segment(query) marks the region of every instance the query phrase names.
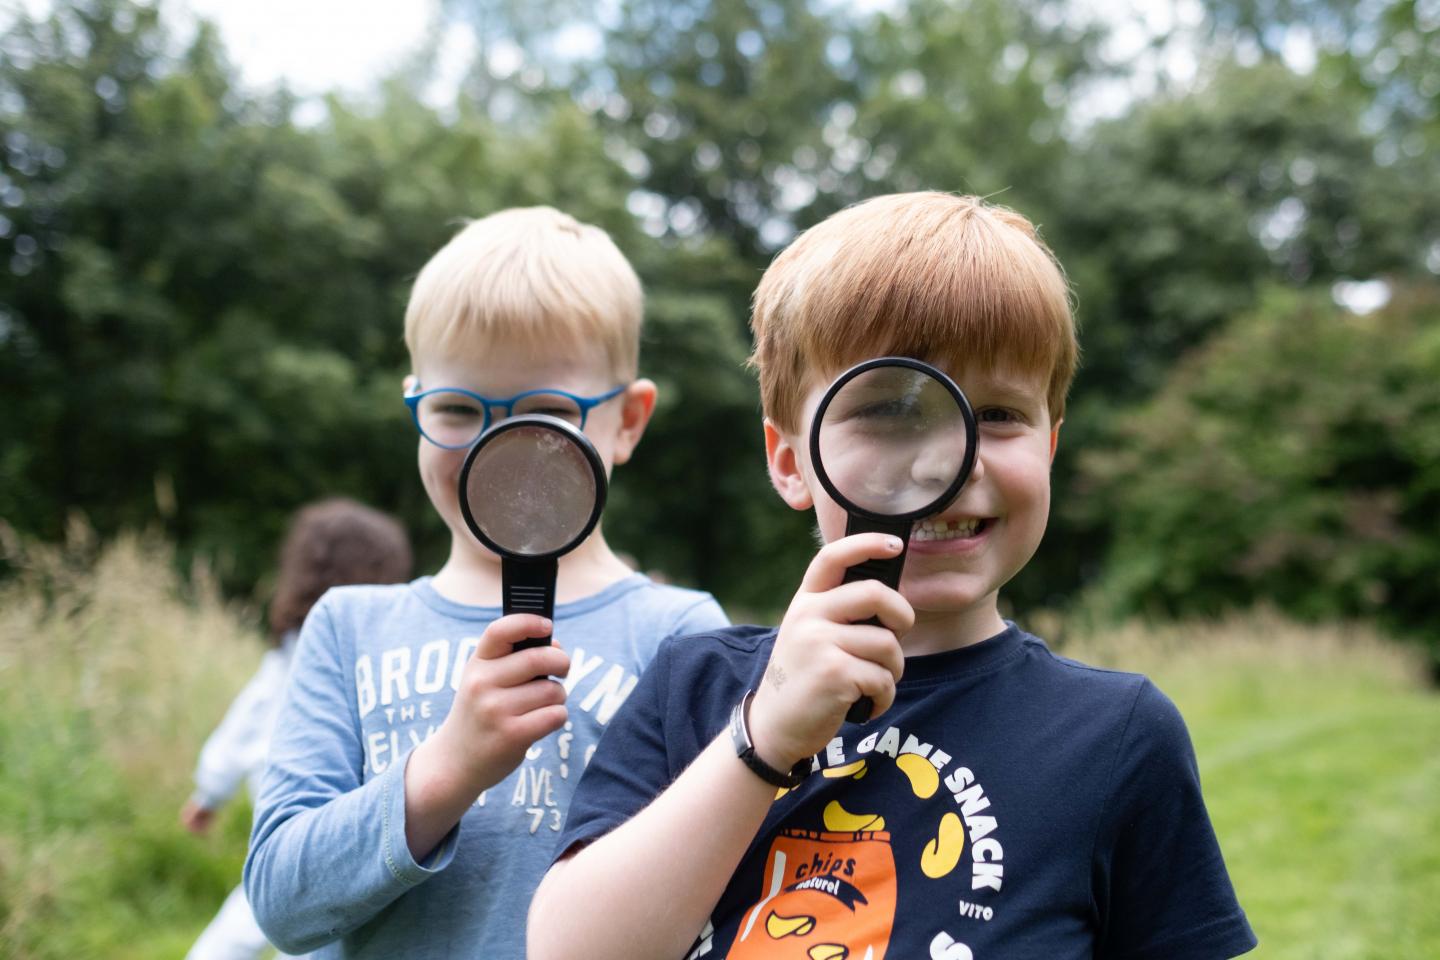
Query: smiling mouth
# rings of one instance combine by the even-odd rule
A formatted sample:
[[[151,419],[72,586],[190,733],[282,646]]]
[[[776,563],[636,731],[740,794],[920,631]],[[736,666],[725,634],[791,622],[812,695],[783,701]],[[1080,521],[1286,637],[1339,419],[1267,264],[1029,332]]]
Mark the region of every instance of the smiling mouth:
[[[991,522],[989,518],[971,518],[957,521],[939,521],[925,520],[917,523],[911,532],[911,540],[917,542],[930,542],[963,539],[975,536],[987,529]]]

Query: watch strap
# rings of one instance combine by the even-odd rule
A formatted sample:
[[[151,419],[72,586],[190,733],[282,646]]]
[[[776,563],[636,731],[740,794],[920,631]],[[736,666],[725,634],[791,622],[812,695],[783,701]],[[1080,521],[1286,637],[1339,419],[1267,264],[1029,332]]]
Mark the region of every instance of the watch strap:
[[[779,788],[794,788],[804,781],[811,771],[812,763],[810,757],[799,761],[786,773],[771,766],[756,753],[748,727],[748,711],[755,692],[753,688],[748,690],[732,710],[729,726],[732,741],[738,757],[752,771],[764,781]]]

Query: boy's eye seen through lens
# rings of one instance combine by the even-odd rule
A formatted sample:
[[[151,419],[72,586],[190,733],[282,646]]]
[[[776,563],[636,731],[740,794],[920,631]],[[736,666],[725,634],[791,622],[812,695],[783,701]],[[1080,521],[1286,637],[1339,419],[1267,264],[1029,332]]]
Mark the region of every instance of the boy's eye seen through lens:
[[[928,408],[922,397],[910,396],[891,396],[852,404],[837,416],[826,416],[828,421],[838,426],[844,424],[847,429],[881,438],[903,434],[924,432],[934,428],[937,419],[934,411]]]
[[[891,398],[886,400],[869,404],[855,411],[853,416],[863,419],[898,421],[902,419],[914,417],[918,412],[917,406],[908,398]]]

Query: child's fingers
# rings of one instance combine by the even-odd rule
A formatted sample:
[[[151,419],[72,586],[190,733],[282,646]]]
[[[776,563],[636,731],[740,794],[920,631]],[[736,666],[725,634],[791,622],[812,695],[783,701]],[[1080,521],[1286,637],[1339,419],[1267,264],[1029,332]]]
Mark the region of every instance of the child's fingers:
[[[863,580],[842,584],[824,593],[811,608],[812,612],[838,623],[862,623],[874,617],[897,636],[902,635],[910,630],[914,622],[914,609],[897,591],[876,580]]]
[[[565,705],[566,696],[563,686],[558,682],[547,679],[532,679],[527,682],[498,691],[496,695],[501,711],[510,716],[517,717],[548,707]]]
[[[897,677],[885,667],[867,660],[858,664],[854,676],[859,693],[870,698],[873,702],[871,717],[878,716],[888,710],[895,698]]]
[[[474,655],[478,659],[492,660],[512,654],[515,643],[525,639],[549,637],[554,625],[549,619],[532,614],[511,614],[493,621],[483,632]]]
[[[516,736],[528,743],[533,743],[561,728],[568,718],[567,708],[563,704],[543,706],[516,716],[511,723],[511,729]]]
[[[565,677],[570,669],[570,656],[558,646],[548,645],[515,651],[503,657],[493,659],[486,664],[486,672],[492,685],[496,687],[517,687],[538,678],[549,677]]]
[[[856,658],[884,669],[894,681],[898,681],[904,673],[904,653],[894,634],[884,627],[860,624],[855,624],[842,631],[837,631],[835,641],[842,650]]]
[[[878,533],[862,533],[841,538],[823,546],[811,562],[801,583],[801,590],[816,593],[832,589],[843,582],[845,571],[850,567],[871,559],[890,559],[899,555],[903,548],[903,541],[897,536]]]

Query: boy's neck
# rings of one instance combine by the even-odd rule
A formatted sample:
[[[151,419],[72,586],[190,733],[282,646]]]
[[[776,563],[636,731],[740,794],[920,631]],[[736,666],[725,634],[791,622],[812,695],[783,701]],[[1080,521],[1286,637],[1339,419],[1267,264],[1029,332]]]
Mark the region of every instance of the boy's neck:
[[[449,600],[472,606],[500,606],[502,602],[502,576],[500,559],[477,545],[454,536],[449,558],[431,581],[434,589]],[[610,550],[598,528],[588,539],[573,551],[560,559],[558,566],[555,603],[566,603],[590,596],[635,573]]]
[[[1004,631],[1007,627],[998,612],[998,594],[991,595],[961,612],[930,612],[917,610],[915,625],[900,641],[906,657],[927,655],[955,650],[981,642]]]

